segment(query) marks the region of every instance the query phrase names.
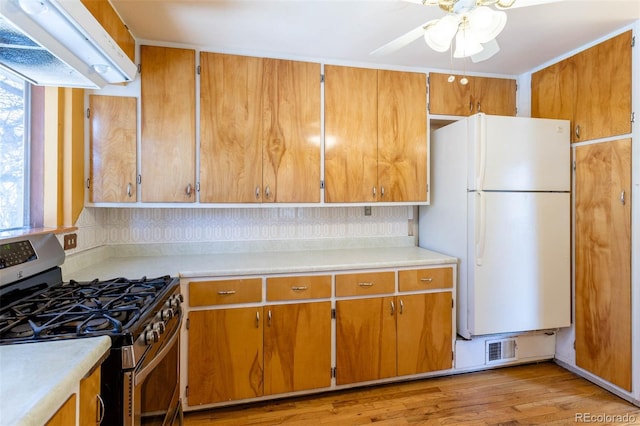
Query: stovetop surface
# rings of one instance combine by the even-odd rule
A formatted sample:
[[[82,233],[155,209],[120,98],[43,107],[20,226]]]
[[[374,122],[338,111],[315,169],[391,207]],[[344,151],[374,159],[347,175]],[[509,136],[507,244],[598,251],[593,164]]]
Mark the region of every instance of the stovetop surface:
[[[178,284],[178,279],[166,276],[149,279],[145,278],[137,279],[116,278],[104,281],[79,282],[72,280],[68,282],[50,286],[42,285],[21,292],[17,295],[4,297],[0,301],[0,344],[30,342],[49,339],[75,338],[102,335],[110,335],[114,340],[122,337],[135,338],[144,322],[145,317],[160,309],[165,298]]]

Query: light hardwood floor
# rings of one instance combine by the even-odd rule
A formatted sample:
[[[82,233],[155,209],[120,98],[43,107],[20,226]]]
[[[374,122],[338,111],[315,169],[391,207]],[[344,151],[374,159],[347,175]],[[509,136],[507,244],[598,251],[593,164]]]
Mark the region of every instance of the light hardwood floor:
[[[301,397],[186,413],[184,426],[198,426],[219,424],[236,425],[274,425],[281,424],[314,425],[318,424],[353,425],[372,423],[383,425],[399,425],[412,424],[435,425],[563,425],[587,423],[595,424],[640,425],[640,409],[599,387],[551,362],[496,369],[487,371],[346,390]]]

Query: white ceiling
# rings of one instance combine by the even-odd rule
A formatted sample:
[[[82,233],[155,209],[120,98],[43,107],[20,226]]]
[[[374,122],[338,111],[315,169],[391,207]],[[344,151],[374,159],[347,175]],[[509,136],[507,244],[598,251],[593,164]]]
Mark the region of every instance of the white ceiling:
[[[640,0],[563,0],[553,3],[515,8],[507,11],[508,19],[505,29],[497,38],[502,50],[490,60],[475,64],[468,59],[451,59],[450,52],[440,53],[432,51],[421,38],[393,53],[383,56],[371,56],[370,52],[430,20],[444,16],[444,12],[436,6],[426,6],[399,0],[209,0],[110,0],[138,41],[198,48],[203,50],[270,57],[300,59],[368,66],[378,65],[382,67],[452,70],[494,74],[518,75],[609,34],[640,19]]]

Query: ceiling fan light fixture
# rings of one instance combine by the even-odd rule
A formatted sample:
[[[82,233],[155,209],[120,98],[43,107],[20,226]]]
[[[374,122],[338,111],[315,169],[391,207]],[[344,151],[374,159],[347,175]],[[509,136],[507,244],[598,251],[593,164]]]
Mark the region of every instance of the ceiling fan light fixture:
[[[434,50],[438,52],[444,52],[448,50],[459,26],[459,21],[457,16],[453,14],[449,14],[427,27],[424,34],[425,42]]]
[[[473,37],[478,43],[486,43],[496,38],[505,27],[507,18],[506,13],[502,11],[496,11],[486,6],[481,6],[474,9],[468,16],[468,32],[469,37]]]
[[[481,52],[484,49],[481,43],[473,37],[470,37],[466,35],[464,30],[459,30],[456,36],[456,47],[453,56],[456,58],[462,58],[471,56]]]

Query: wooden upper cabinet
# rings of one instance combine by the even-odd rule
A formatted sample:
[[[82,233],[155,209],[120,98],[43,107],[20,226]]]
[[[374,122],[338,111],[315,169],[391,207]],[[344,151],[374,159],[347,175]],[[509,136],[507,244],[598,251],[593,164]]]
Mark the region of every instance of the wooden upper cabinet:
[[[320,201],[320,64],[314,63],[269,59],[202,52],[201,57],[201,169],[201,202],[242,203],[267,202],[303,203]]]
[[[492,115],[516,116],[516,81],[512,79],[493,78],[472,76],[467,76],[468,81],[466,85],[461,84],[462,75],[454,75],[455,79],[451,82],[447,81],[452,74],[429,73],[429,110],[430,114],[466,116],[481,112]]]
[[[629,31],[590,48],[576,55],[573,59],[576,63],[575,68],[577,70],[574,118],[574,132],[575,141],[583,141],[631,133],[631,82],[632,78],[631,59],[632,48],[631,44],[632,32]]]
[[[377,150],[378,124],[377,70],[370,69],[325,65],[325,78],[325,201],[330,203],[341,202],[376,202],[377,172],[378,154]]]
[[[135,41],[128,29],[113,8],[108,0],[81,0],[83,4],[95,18],[110,35],[131,61],[135,61]]]
[[[142,202],[195,202],[195,197],[195,66],[195,50],[186,49],[148,46],[141,46],[140,52],[141,58],[141,188]]]
[[[632,78],[631,59],[631,42],[632,32],[628,31],[583,51],[575,55],[532,74],[531,84],[532,94],[532,117],[566,119],[572,120],[571,142],[585,141],[631,133],[631,82]]]
[[[137,99],[132,97],[124,97],[89,95],[90,117],[89,121],[90,133],[90,176],[89,201],[94,203],[105,202],[112,202],[123,203],[136,201],[137,184],[136,175],[136,159]]]
[[[426,97],[426,74],[379,70],[378,76],[378,169],[379,201],[403,202],[414,201],[427,201],[427,174]]]
[[[320,158],[321,80],[320,64],[286,60],[264,59],[264,80],[262,149],[263,157],[263,202],[284,202],[291,203],[320,202]]]
[[[262,129],[263,59],[251,57],[202,52],[200,56],[201,72],[200,109],[200,202],[247,203],[262,202],[262,144],[261,139]]]
[[[373,202],[406,202],[427,200],[427,148],[426,125],[426,78],[425,74],[335,66],[325,66],[325,201],[330,203]]]

